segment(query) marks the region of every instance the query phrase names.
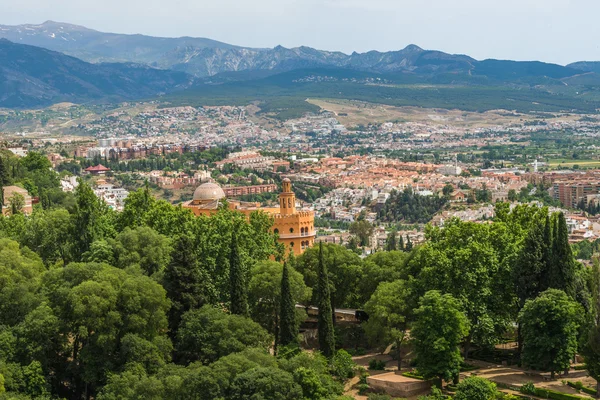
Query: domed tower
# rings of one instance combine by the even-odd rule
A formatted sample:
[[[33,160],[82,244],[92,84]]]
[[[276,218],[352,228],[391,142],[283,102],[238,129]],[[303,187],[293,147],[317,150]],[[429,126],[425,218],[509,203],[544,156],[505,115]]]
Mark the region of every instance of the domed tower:
[[[280,215],[291,215],[296,213],[296,200],[294,192],[292,191],[291,182],[289,178],[284,178],[282,182],[282,191],[279,196],[280,210]]]

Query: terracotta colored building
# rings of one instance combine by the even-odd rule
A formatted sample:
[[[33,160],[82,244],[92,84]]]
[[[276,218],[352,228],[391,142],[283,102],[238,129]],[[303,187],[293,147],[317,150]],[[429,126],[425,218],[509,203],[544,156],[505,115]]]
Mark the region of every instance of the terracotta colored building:
[[[278,234],[280,243],[284,244],[287,250],[293,251],[295,255],[299,255],[314,244],[315,237],[314,222],[314,213],[310,211],[300,211],[296,209],[296,199],[289,179],[283,179],[282,191],[279,196],[279,207],[268,208],[262,207],[257,203],[251,203],[232,200],[228,200],[229,208],[243,213],[248,216],[255,211],[261,211],[271,215],[274,219],[273,231]],[[226,198],[225,192],[219,185],[209,182],[199,186],[194,193],[193,200],[183,203],[183,207],[189,209],[196,215],[209,215],[216,212],[222,200]]]

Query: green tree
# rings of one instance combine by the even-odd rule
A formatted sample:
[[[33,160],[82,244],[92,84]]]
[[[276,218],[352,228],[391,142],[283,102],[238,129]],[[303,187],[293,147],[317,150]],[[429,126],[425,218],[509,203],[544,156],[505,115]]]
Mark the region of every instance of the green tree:
[[[388,234],[386,242],[386,251],[393,251],[398,250],[397,247],[397,237],[396,239],[397,231],[393,230]]]
[[[245,372],[237,376],[234,380],[231,386],[231,399],[247,400],[260,399],[285,400],[302,400],[302,390],[299,385],[295,383],[292,375],[279,369],[273,368],[257,368]]]
[[[359,307],[363,305],[359,301],[360,295],[358,287],[362,273],[362,261],[358,255],[342,246],[333,244],[322,244],[322,256],[324,265],[328,272],[328,279],[330,286],[331,300],[332,308],[339,307]],[[297,260],[296,268],[304,277],[307,287],[316,288],[319,274],[319,259],[321,256],[321,245],[307,249]],[[318,302],[316,289],[313,293],[313,305]]]
[[[89,185],[80,179],[79,184],[75,190],[76,203],[73,215],[73,238],[75,239],[74,248],[75,257],[78,258],[89,249],[93,241],[114,235],[114,222],[107,206],[94,193]]]
[[[231,245],[229,261],[230,293],[230,310],[232,314],[247,316],[249,311],[248,306],[248,295],[246,273],[240,257],[236,234],[235,231],[232,235]]]
[[[494,383],[486,379],[478,377],[468,377],[458,384],[454,400],[493,400],[497,398],[497,394],[498,392]]]
[[[384,252],[377,252],[368,256],[364,261],[359,280],[357,289],[358,297],[356,304],[358,306],[364,305],[371,297],[378,287],[383,282],[391,282],[401,279],[408,279],[409,275],[406,264],[410,253],[405,253],[401,251],[386,251]]]
[[[569,242],[568,237],[568,231],[565,218],[563,213],[559,213],[556,217],[556,223],[552,252],[552,267],[549,273],[549,287],[556,289],[562,290],[573,298],[575,297],[575,273],[576,267]]]
[[[182,315],[189,310],[199,308],[207,304],[216,304],[218,298],[213,278],[203,267],[198,260],[194,244],[194,239],[189,235],[184,234],[175,238],[171,259],[166,268],[163,280],[163,285],[171,302],[171,307],[169,311],[169,325],[172,337],[174,337],[179,328]]]
[[[296,318],[295,303],[292,294],[289,273],[289,269],[286,262],[285,264],[284,262],[282,274],[280,294],[281,298],[279,315],[280,321],[279,344],[283,346],[296,345],[298,341],[298,327]]]
[[[442,295],[439,291],[428,291],[420,301],[420,306],[415,311],[415,321],[411,330],[411,335],[413,339],[418,371],[426,378],[432,378],[436,377],[448,381],[458,378],[461,363],[463,360],[460,354],[459,346],[461,342],[468,333],[468,320],[460,310],[460,303],[449,294]]]
[[[518,200],[518,196],[516,190],[514,189],[510,189],[508,192],[508,199],[510,202],[514,202]]]
[[[454,186],[450,184],[447,184],[443,187],[442,192],[445,197],[449,197],[454,191]]]
[[[544,226],[540,223],[534,223],[526,238],[522,249],[513,269],[513,275],[515,290],[518,300],[518,312],[522,309],[526,301],[536,297],[540,292],[543,277],[546,272],[546,261],[544,257],[545,246],[544,241]],[[519,353],[522,347],[522,341],[521,328],[519,323],[517,337]]]
[[[592,268],[591,280],[590,278],[592,300],[593,304],[592,317],[588,327],[588,331],[583,344],[582,351],[585,361],[586,367],[590,376],[596,380],[596,390],[597,388],[596,398],[600,398],[600,266],[596,259]]]
[[[535,369],[550,371],[553,379],[555,372],[569,368],[570,362],[577,349],[577,342],[580,316],[583,312],[580,305],[573,301],[562,291],[555,289],[549,289],[535,298],[526,302],[519,315],[519,321],[522,327],[523,343],[522,359],[524,364]]]
[[[369,320],[363,325],[370,342],[376,345],[387,347],[390,343],[394,343],[396,347],[398,367],[400,370],[402,366],[402,346],[407,336],[407,331],[411,320],[412,312],[415,308],[413,291],[409,282],[401,280],[391,282],[382,282],[365,306],[365,310],[369,316]]]
[[[10,211],[11,215],[15,215],[21,213],[23,208],[25,205],[25,201],[24,196],[19,193],[15,192],[9,199]]]
[[[373,232],[374,228],[372,224],[365,220],[361,220],[352,223],[349,228],[349,232],[357,236],[359,240],[359,245],[363,247],[368,246],[370,242],[370,238]]]
[[[299,322],[296,314],[306,314],[303,312],[296,312],[295,303],[308,303],[312,294],[311,290],[305,285],[302,275],[287,265],[289,293],[289,298],[284,300],[282,292],[283,274],[284,269],[281,263],[269,260],[257,262],[251,269],[251,276],[249,284],[249,301],[252,318],[262,326],[275,337],[277,344],[281,342],[284,329],[290,329],[295,332],[292,338],[296,342]],[[290,312],[285,321],[280,319],[284,302],[289,300],[285,308]],[[292,325],[284,327],[286,322]]]
[[[182,317],[180,328],[177,334],[177,346],[178,360],[184,362],[200,361],[206,364],[213,362],[220,358],[229,354],[241,351],[248,347],[255,347],[267,350],[271,344],[272,338],[260,325],[243,316],[227,314],[220,310],[209,306],[205,306],[200,309],[187,311]]]
[[[43,273],[45,269],[42,262],[36,254],[26,248],[20,249],[17,242],[7,239],[0,239],[0,325],[13,326],[23,321],[28,314],[39,306],[44,298],[39,293]]]
[[[409,263],[409,270],[414,271],[421,293],[431,289],[439,290],[443,293],[449,293],[460,303],[465,314],[469,320],[470,330],[464,346],[465,358],[469,353],[472,342],[482,346],[490,346],[496,343],[514,317],[515,296],[511,269],[517,252],[511,244],[513,239],[504,224],[480,224],[453,219],[446,222],[444,228],[431,227],[426,230],[427,243],[420,247]]]
[[[132,229],[127,227],[122,232],[118,234],[113,243],[116,263],[118,267],[125,268],[130,266],[137,265],[149,276],[156,274],[162,274],[169,263],[172,250],[171,244],[169,238],[160,234],[151,228],[146,226],[143,226]]]
[[[319,349],[326,357],[332,357],[335,351],[335,337],[331,301],[331,297],[329,289],[329,282],[327,268],[323,259],[323,246],[321,241],[319,247],[318,282],[317,286],[318,312],[318,327]]]

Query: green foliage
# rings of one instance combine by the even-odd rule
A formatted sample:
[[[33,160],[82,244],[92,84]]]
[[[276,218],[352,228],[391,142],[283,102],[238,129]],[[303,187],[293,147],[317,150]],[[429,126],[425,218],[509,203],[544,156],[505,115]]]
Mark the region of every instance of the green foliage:
[[[378,217],[381,221],[388,222],[394,222],[405,221],[408,223],[428,223],[434,215],[444,206],[447,200],[445,197],[431,196],[422,196],[414,193],[410,187],[401,192],[392,192],[390,197],[386,202],[384,206],[378,213]]]
[[[373,358],[373,359],[370,360],[368,366],[369,366],[369,370],[385,370],[386,364],[383,360],[381,360]]]
[[[333,244],[322,244],[322,253],[323,263],[328,273],[327,277],[329,282],[329,290],[331,294],[331,303],[332,308],[341,307],[359,307],[363,305],[359,302],[360,294],[358,290],[358,284],[362,277],[361,268],[362,262],[359,256],[342,246]],[[319,272],[320,247],[315,246],[306,250],[297,260],[296,265],[296,270],[304,276],[305,282],[310,288],[318,288]],[[318,292],[313,289],[313,304],[316,304],[318,299]]]
[[[333,357],[335,350],[335,336],[333,322],[331,298],[328,274],[326,266],[323,259],[323,247],[322,242],[319,245],[318,278],[317,288],[318,310],[318,328],[319,350],[327,357]]]
[[[370,343],[385,348],[391,343],[395,343],[397,354],[398,366],[400,367],[402,362],[401,351],[401,347],[405,340],[414,309],[416,305],[416,300],[410,282],[399,280],[392,282],[382,282],[365,306],[365,310],[369,316],[369,320],[364,324],[364,328]]]
[[[244,316],[227,314],[220,310],[207,305],[199,309],[189,311],[183,315],[180,328],[177,334],[177,347],[178,359],[187,363],[195,361],[200,361],[206,364],[213,362],[226,355],[241,351],[248,347],[267,349],[271,343],[272,338],[261,326]]]
[[[339,349],[334,355],[331,359],[331,374],[338,379],[343,382],[353,377],[354,377],[354,369],[356,365],[352,359],[351,355],[343,349]]]
[[[286,400],[298,400],[302,399],[302,388],[295,382],[292,375],[284,371],[273,368],[257,368],[242,373],[236,377],[232,383],[231,388],[232,398],[243,400],[261,399]]]
[[[478,377],[469,377],[459,383],[454,399],[457,400],[495,400],[497,391],[495,384],[486,379]]]
[[[178,330],[182,315],[189,310],[199,308],[206,304],[215,304],[218,298],[215,285],[209,273],[200,262],[194,244],[194,238],[188,234],[184,234],[175,238],[171,259],[165,270],[163,278],[163,285],[171,302],[171,307],[169,311],[169,324],[173,337]]]
[[[297,343],[298,329],[299,325],[298,314],[306,314],[302,312],[296,312],[295,303],[307,303],[311,297],[311,290],[306,287],[302,275],[292,268],[287,267],[287,285],[289,289],[287,300],[282,298],[283,294],[282,289],[284,268],[281,263],[269,260],[257,262],[252,268],[249,286],[249,300],[252,319],[259,323],[270,333],[277,338],[280,333],[279,342],[283,345]],[[285,300],[287,314],[284,319],[282,314]],[[286,343],[282,342],[286,335]],[[283,330],[287,330],[285,336]]]
[[[419,308],[415,310],[416,318],[411,331],[411,337],[413,338],[418,370],[426,378],[436,377],[449,381],[458,376],[462,359],[459,349],[459,345],[464,337],[468,334],[468,320],[461,311],[458,301],[448,294],[443,295],[437,291],[428,291],[421,300]]]
[[[583,313],[580,306],[568,297],[564,292],[554,289],[549,289],[533,300],[528,300],[519,315],[519,321],[522,327],[523,341],[523,347],[522,360],[528,366],[542,370],[549,371],[553,374],[569,367],[571,360],[577,349],[577,337],[580,324],[580,317]]]
[[[242,264],[237,243],[237,235],[232,232],[231,248],[229,261],[230,268],[229,272],[230,282],[230,310],[232,314],[247,316],[249,312],[248,303],[248,286],[246,276],[247,275]]]
[[[290,283],[289,268],[285,262],[283,268],[281,281],[279,314],[280,322],[279,343],[284,346],[296,344],[298,340],[298,329],[295,308],[295,303],[293,298],[291,285]],[[300,283],[303,283],[301,276],[300,277]]]

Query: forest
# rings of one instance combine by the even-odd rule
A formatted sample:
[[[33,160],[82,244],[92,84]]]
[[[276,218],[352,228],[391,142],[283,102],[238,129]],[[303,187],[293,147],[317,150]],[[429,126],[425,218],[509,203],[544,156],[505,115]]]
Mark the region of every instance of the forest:
[[[600,272],[597,264],[585,266],[574,259],[563,215],[538,206],[497,204],[494,222],[481,224],[450,219],[443,228],[427,226],[425,243],[399,250],[380,251],[363,258],[343,246],[321,243],[298,257],[288,256],[271,231],[271,218],[258,212],[248,218],[225,207],[211,216],[194,217],[189,211],[152,197],[147,187],[131,193],[119,214],[100,201],[83,179],[73,193],[59,195],[58,178],[44,157],[32,152],[20,159],[1,153],[0,178],[2,185],[21,185],[41,197],[30,216],[13,205],[0,220],[0,399],[284,399],[343,399],[348,380],[357,373],[362,382],[367,372],[355,365],[350,355],[369,349],[382,350],[391,345],[398,366],[412,365],[421,377],[458,384],[455,399],[492,399],[468,395],[481,382],[470,379],[458,382],[466,358],[477,357],[508,339],[518,342],[517,364],[556,375],[565,370],[576,353],[583,355],[590,376],[600,379]],[[349,328],[336,322],[332,314],[338,308],[363,309],[369,320]],[[312,340],[298,330],[307,317],[304,306],[318,306],[317,336]],[[406,345],[412,347],[413,359],[404,361]],[[427,399],[442,399],[436,389]]]

